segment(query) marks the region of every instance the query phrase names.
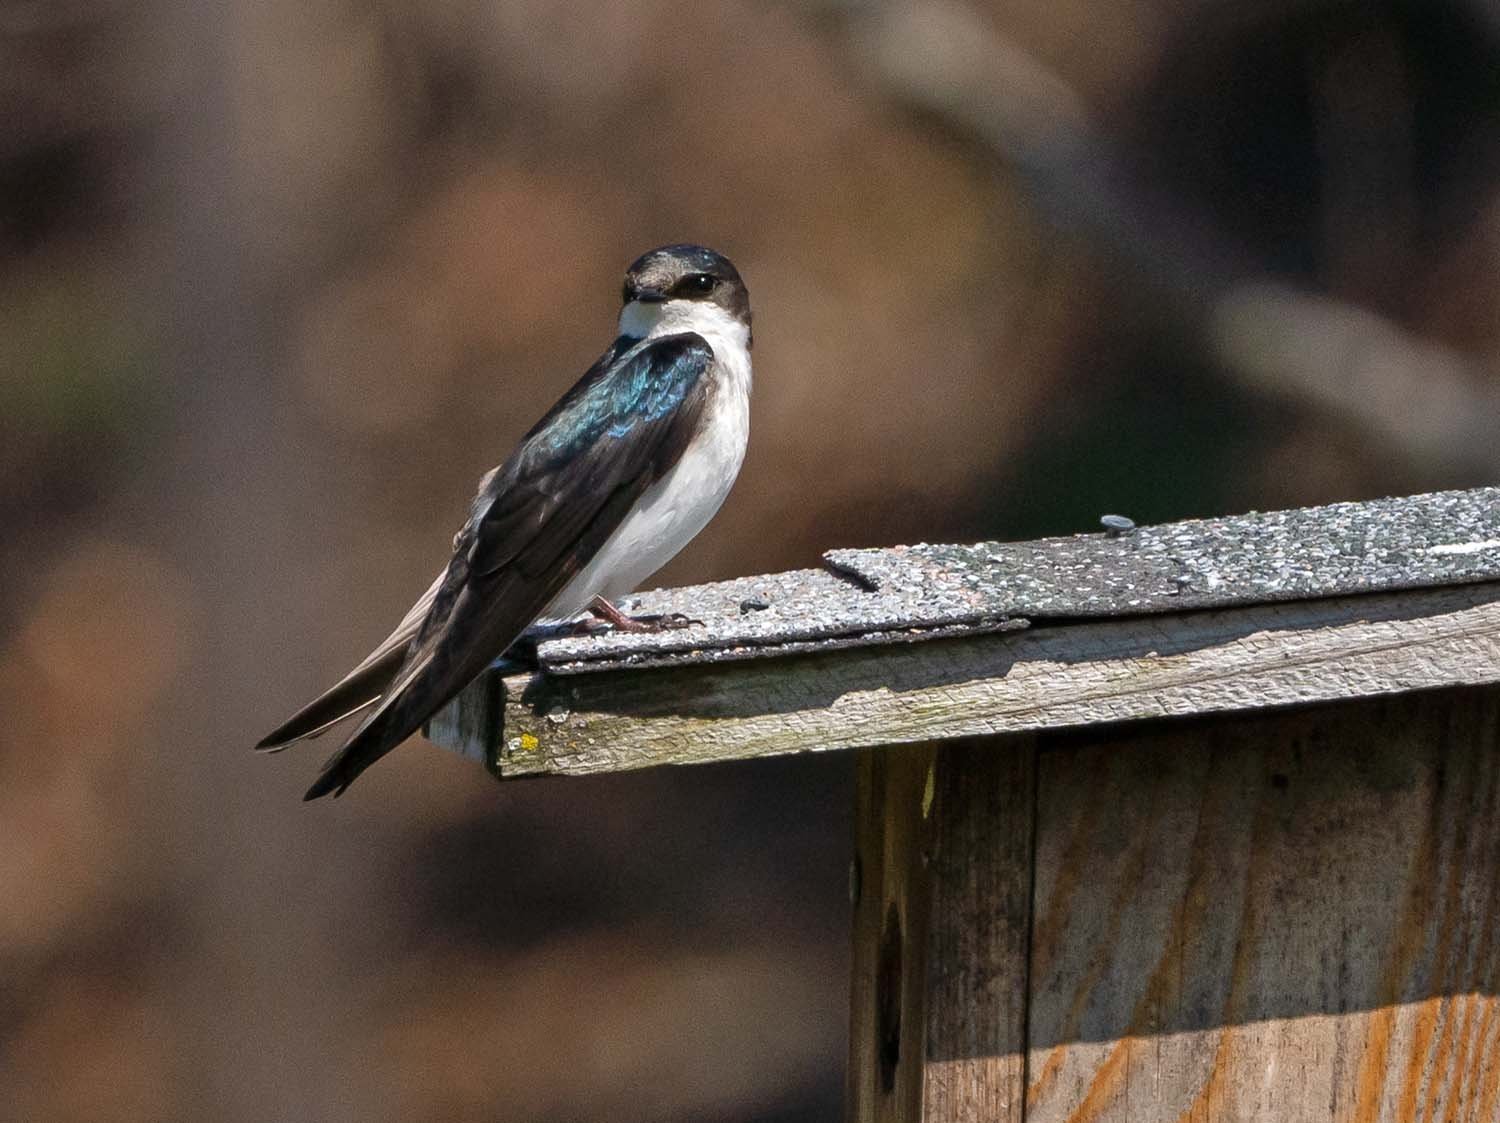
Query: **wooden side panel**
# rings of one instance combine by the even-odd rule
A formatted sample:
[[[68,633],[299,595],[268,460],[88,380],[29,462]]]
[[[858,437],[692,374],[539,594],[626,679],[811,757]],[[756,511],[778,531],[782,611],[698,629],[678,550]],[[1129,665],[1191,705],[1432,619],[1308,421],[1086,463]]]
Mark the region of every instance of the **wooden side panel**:
[[[924,845],[923,796],[937,758],[936,746],[920,745],[861,753],[857,763],[855,850],[851,880],[854,902],[851,1003],[850,1057],[846,1093],[846,1118],[853,1123],[907,1123],[918,1118],[922,1074],[923,976],[928,884],[921,856]]]
[[[1491,689],[1441,692],[1250,718],[1133,728],[1108,740],[1056,739],[1040,757],[1027,1101],[1028,1123],[1299,1121],[1494,1123],[1500,1115],[1500,739],[1500,694]]]
[[[926,1052],[921,1119],[926,1123],[1022,1123],[1024,1117],[1026,1001],[1032,884],[1036,759],[1034,738],[953,743],[940,749],[930,805],[929,877],[931,882],[926,959]]]
[[[847,1118],[858,1123],[1019,1123],[1023,1119],[1027,950],[1029,936],[1036,750],[1033,738],[1014,738],[885,749],[861,754],[857,789],[853,974]]]

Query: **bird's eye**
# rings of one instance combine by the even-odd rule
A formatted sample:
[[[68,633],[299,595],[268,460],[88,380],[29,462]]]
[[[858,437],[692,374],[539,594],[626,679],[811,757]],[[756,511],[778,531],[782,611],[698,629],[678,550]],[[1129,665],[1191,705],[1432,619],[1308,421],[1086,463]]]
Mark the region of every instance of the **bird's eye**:
[[[682,291],[699,294],[706,294],[712,291],[715,285],[715,280],[711,275],[699,273],[700,274],[691,274],[684,278],[680,285]]]

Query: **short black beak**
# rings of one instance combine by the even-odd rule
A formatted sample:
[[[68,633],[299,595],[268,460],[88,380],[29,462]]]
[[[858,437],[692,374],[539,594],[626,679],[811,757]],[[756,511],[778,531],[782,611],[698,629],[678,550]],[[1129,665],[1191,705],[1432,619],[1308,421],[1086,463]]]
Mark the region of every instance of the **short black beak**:
[[[666,302],[667,298],[666,294],[658,291],[650,290],[639,290],[633,296],[633,300],[642,303],[653,304]]]

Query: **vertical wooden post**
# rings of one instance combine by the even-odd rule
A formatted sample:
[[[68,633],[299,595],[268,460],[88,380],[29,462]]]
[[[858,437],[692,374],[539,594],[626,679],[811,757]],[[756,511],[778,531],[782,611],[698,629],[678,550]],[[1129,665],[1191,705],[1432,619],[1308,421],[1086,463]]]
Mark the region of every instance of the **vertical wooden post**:
[[[855,852],[851,873],[851,895],[854,901],[850,1046],[846,1110],[849,1123],[895,1123],[915,1118],[921,1088],[920,1039],[922,984],[918,969],[926,923],[927,884],[919,854],[923,844],[922,807],[924,788],[939,751],[933,745],[867,750],[858,756],[855,825]]]
[[[1024,1119],[1031,913],[1033,895],[1037,743],[1030,737],[1005,741],[955,742],[940,750],[931,820],[934,827],[926,969],[927,1033],[922,1119],[928,1123],[1020,1123]]]
[[[1023,1118],[1027,976],[1035,805],[1036,743],[1032,737],[965,741],[868,751],[860,756],[856,816],[856,853],[851,879],[855,905],[847,1118],[853,1123],[1019,1123]]]

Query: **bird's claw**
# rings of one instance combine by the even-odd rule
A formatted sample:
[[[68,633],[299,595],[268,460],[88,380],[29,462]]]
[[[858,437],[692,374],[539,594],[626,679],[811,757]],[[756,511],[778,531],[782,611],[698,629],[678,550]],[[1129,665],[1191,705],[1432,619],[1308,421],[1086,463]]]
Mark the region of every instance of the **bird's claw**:
[[[678,613],[660,615],[650,615],[634,617],[625,617],[624,621],[611,621],[610,626],[617,631],[632,634],[647,634],[668,631],[682,630],[696,625],[701,626],[703,622]]]
[[[636,618],[644,623],[648,623],[651,631],[683,630],[695,626],[703,626],[703,621],[691,618],[681,613],[672,613],[664,615]]]
[[[702,621],[691,619],[680,613],[634,617],[627,615],[606,599],[597,596],[590,602],[589,611],[596,617],[607,622],[614,630],[626,633],[646,633],[682,629],[696,625],[702,625]]]

